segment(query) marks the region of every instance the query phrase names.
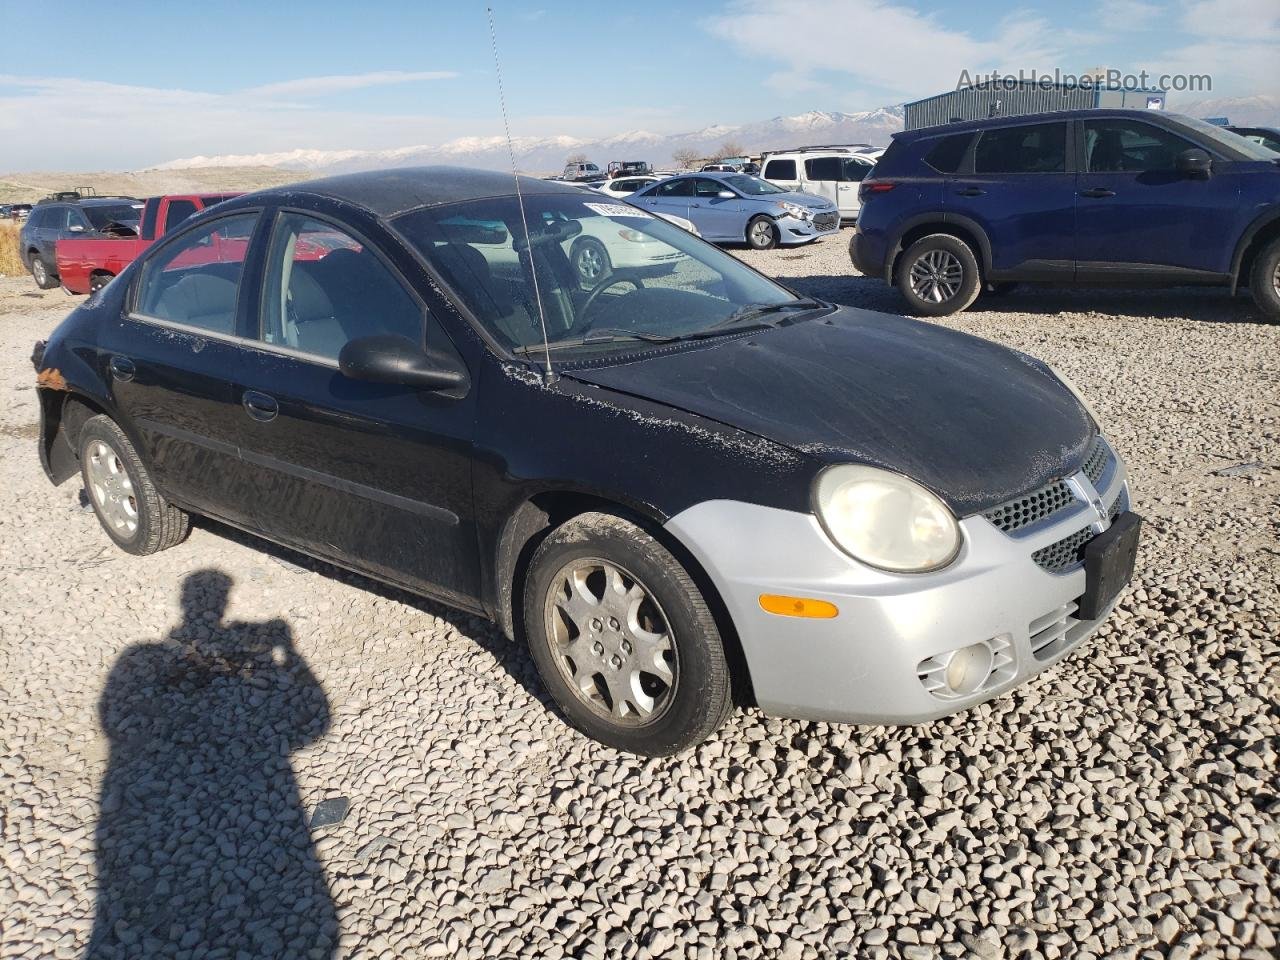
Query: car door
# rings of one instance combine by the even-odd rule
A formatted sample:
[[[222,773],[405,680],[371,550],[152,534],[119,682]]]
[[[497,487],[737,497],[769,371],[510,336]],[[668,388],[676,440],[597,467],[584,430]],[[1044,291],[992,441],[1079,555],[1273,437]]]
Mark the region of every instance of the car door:
[[[1242,212],[1238,208],[1240,184],[1229,163],[1209,150],[1163,127],[1135,118],[1101,118],[1080,121],[1082,163],[1076,201],[1077,243],[1080,276],[1102,277],[1164,275],[1173,272],[1222,274],[1229,270]],[[1200,149],[1214,157],[1215,168],[1206,176],[1190,176],[1177,171],[1178,156],[1188,149]]]
[[[806,158],[803,162],[804,180],[800,189],[805,192],[824,197],[838,207],[840,202],[839,185],[842,175],[841,158],[836,156]]]
[[[840,178],[837,184],[837,206],[842,220],[852,220],[857,218],[860,208],[859,190],[861,182],[871,171],[873,164],[865,160],[851,157],[839,158]]]
[[[976,223],[991,241],[991,269],[988,279],[1070,279],[1074,270],[1075,238],[1075,178],[1071,170],[1068,147],[1069,124],[1064,120],[1001,126],[982,130],[961,172],[948,179],[943,203],[947,213]]]
[[[177,502],[205,514],[244,526],[253,526],[253,491],[246,488],[237,451],[242,414],[232,402],[229,378],[241,362],[243,352],[235,335],[242,304],[245,245],[238,246],[239,255],[224,261],[217,239],[224,234],[250,236],[259,217],[256,211],[225,216],[182,233],[148,252],[126,302],[126,312],[119,323],[103,323],[99,329],[99,361],[108,374],[113,402],[136,431],[160,489]]]
[[[745,222],[741,197],[721,181],[707,177],[695,177],[693,181],[693,195],[690,199],[688,219],[695,223],[703,237],[707,239],[742,239],[745,233]],[[733,194],[725,198],[724,193]]]
[[[631,202],[651,210],[690,219],[689,206],[693,191],[693,177],[679,177],[662,181],[649,190],[633,198]]]
[[[280,211],[272,228],[264,262],[258,323],[246,331],[254,343],[237,372],[232,399],[241,412],[240,451],[255,481],[257,524],[275,540],[466,606],[479,595],[479,568],[471,489],[471,449],[474,413],[473,392],[447,395],[406,386],[349,379],[338,370],[338,356],[347,341],[369,335],[397,335],[453,353],[452,345],[404,279],[366,238],[325,219],[295,211]]]

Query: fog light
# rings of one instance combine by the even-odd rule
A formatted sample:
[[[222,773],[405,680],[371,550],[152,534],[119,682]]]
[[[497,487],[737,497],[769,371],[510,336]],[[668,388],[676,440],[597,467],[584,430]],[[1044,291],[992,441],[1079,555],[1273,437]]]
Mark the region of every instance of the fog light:
[[[991,649],[985,642],[978,642],[955,651],[948,660],[944,675],[946,684],[953,694],[963,696],[972,694],[982,687],[990,674],[993,664],[993,654]]]

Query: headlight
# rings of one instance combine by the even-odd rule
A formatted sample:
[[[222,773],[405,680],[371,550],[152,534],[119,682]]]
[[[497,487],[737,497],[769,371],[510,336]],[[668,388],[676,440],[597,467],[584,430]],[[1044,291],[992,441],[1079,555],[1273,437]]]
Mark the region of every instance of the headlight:
[[[1101,421],[1097,412],[1089,401],[1081,392],[1074,382],[1059,370],[1049,364],[1049,369],[1053,374],[1084,408],[1098,429],[1101,429]]]
[[[807,209],[797,204],[786,202],[779,202],[779,206],[783,212],[795,218],[805,221],[809,219],[810,213]]]
[[[839,548],[864,564],[895,572],[923,572],[944,566],[954,558],[959,549],[961,537],[956,519],[944,503],[924,487],[898,474],[863,465],[838,465],[826,469],[818,478],[815,488],[815,507],[818,518],[828,535]]]

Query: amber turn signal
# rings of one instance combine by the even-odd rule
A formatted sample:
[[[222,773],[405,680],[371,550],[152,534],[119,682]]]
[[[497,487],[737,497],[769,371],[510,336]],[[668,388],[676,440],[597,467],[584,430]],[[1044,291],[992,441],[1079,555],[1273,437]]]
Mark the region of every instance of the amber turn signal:
[[[783,616],[824,619],[835,618],[838,614],[838,608],[833,604],[821,600],[783,595],[763,594],[758,598],[761,608],[770,613]]]

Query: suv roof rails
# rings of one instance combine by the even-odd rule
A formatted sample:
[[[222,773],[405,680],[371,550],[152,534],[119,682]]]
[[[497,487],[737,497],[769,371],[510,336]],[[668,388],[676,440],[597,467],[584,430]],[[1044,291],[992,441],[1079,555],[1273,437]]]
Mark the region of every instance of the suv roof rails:
[[[56,191],[47,195],[38,201],[36,204],[56,202],[75,202],[83,200],[112,199],[135,201],[139,198],[126,195],[99,195],[93,187],[79,187],[72,190]]]

